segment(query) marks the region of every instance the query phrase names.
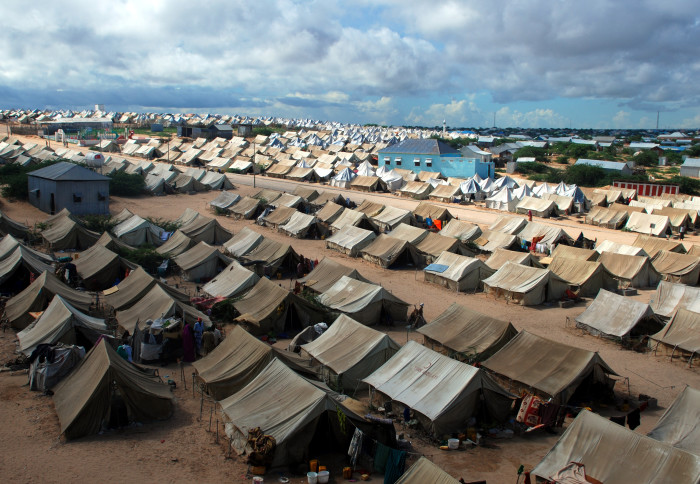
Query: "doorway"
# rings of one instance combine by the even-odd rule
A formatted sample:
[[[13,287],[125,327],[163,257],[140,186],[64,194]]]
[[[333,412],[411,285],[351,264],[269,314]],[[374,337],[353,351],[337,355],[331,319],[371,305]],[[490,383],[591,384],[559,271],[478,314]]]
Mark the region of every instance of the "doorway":
[[[55,197],[54,193],[51,193],[50,196],[50,214],[53,215],[56,213],[55,201]]]

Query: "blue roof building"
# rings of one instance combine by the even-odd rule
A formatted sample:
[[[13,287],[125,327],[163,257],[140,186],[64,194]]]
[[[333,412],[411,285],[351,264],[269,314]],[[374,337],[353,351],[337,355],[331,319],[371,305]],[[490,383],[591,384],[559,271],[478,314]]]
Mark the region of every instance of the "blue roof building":
[[[401,142],[389,146],[378,151],[378,166],[384,166],[388,169],[398,168],[412,170],[417,173],[421,171],[439,172],[445,177],[468,178],[478,173],[481,178],[494,177],[495,168],[492,162],[482,160],[475,156],[466,157],[463,153],[436,139],[407,139]]]

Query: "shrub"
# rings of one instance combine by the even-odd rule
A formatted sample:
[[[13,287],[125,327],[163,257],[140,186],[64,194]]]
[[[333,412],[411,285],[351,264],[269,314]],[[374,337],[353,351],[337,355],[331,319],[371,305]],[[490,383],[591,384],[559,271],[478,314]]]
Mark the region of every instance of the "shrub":
[[[60,161],[66,160],[57,160],[55,161],[49,161],[34,165],[27,166],[23,166],[13,163],[0,166],[0,184],[3,185],[1,192],[3,197],[12,199],[27,200],[29,196],[28,185],[28,173],[54,164]]]
[[[147,217],[146,220],[151,223],[161,228],[167,232],[173,232],[180,228],[181,223],[175,220],[163,219],[161,218]]]
[[[569,157],[565,155],[560,155],[556,158],[556,162],[560,164],[568,164],[569,162]]]
[[[110,181],[110,194],[120,196],[136,196],[144,193],[145,187],[145,179],[140,174],[129,174],[122,172],[116,172],[109,175]]]
[[[665,183],[677,184],[681,193],[692,195],[700,195],[700,180],[678,175],[672,177],[665,180]]]
[[[164,260],[168,259],[167,255],[160,255],[153,246],[143,246],[132,250],[127,250],[123,251],[123,257],[128,260],[143,267],[147,271],[151,273],[155,273],[160,265]]]
[[[515,152],[513,156],[515,160],[522,157],[535,157],[536,161],[543,162],[547,161],[545,148],[539,148],[530,146],[526,146],[519,149]]]
[[[117,224],[112,220],[111,216],[107,215],[86,215],[81,218],[81,220],[84,226],[89,230],[99,233],[106,232],[110,232]]]

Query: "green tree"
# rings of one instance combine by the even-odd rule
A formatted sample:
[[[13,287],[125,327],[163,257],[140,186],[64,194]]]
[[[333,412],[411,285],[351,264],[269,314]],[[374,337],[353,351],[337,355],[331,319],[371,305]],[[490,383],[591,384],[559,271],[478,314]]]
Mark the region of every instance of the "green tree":
[[[138,174],[130,174],[123,172],[115,172],[109,175],[110,181],[110,194],[120,196],[136,196],[144,193],[145,187],[145,181],[144,177]]]
[[[514,160],[523,157],[535,157],[536,161],[543,162],[547,162],[546,151],[544,148],[539,148],[530,146],[526,146],[519,149],[514,153]]]
[[[36,165],[22,166],[18,164],[12,163],[0,166],[0,185],[2,185],[1,194],[6,198],[22,200],[27,200],[29,196],[28,185],[28,173],[36,170],[50,166],[60,161],[66,160],[56,160],[54,161],[47,161]]]
[[[633,157],[635,164],[641,166],[658,166],[658,162],[659,158],[658,154],[654,151],[650,150],[645,150]]]

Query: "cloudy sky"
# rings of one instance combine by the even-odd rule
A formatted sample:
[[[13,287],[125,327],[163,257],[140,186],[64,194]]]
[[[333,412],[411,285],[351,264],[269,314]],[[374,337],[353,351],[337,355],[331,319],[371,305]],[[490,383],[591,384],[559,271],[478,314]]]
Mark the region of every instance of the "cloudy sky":
[[[83,108],[99,103],[114,111],[196,112],[301,117],[348,122],[435,126],[446,120],[449,126],[492,127],[495,118],[496,126],[600,128],[654,128],[659,110],[661,128],[700,128],[700,3],[696,0],[527,0],[419,1],[415,0],[297,1],[293,0],[229,1],[124,0],[94,1],[3,0],[0,18],[0,107]]]

